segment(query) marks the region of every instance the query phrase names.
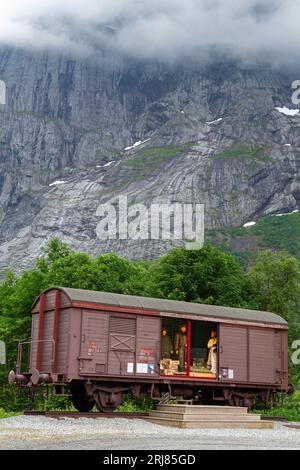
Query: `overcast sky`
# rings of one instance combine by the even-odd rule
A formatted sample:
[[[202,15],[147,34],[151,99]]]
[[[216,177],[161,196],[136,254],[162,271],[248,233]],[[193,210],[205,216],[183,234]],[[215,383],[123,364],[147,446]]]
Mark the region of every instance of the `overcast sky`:
[[[187,56],[196,54],[197,50],[206,46],[224,45],[245,56],[262,54],[280,58],[288,56],[296,60],[300,53],[299,38],[300,0],[2,0],[0,7],[0,42],[17,46],[52,47],[83,53],[90,53],[92,49],[105,46],[115,48],[131,55],[143,58],[153,57],[162,58]]]

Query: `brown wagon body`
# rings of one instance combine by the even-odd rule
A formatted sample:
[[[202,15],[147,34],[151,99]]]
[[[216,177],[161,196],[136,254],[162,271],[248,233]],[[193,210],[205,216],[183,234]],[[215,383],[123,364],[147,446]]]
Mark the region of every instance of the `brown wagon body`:
[[[278,391],[284,392],[288,390],[288,327],[286,321],[273,313],[197,304],[168,300],[147,298],[57,287],[47,290],[36,300],[32,310],[32,336],[30,342],[28,371],[21,371],[22,352],[23,344],[19,348],[17,372],[10,375],[10,381],[35,387],[42,383],[52,383],[57,393],[64,390],[64,386],[69,385],[75,404],[80,409],[91,409],[94,402],[104,411],[110,410],[121,403],[125,393],[130,392],[137,397],[141,393],[149,393],[158,397],[166,393],[173,396],[193,396],[200,393],[203,399],[228,402],[233,405],[250,404],[253,397],[259,393],[265,399],[270,393]],[[190,322],[214,322],[218,330],[218,371],[216,377],[194,377],[188,372],[181,376],[162,376],[160,368],[160,344],[163,318],[178,320],[184,319],[190,330]]]

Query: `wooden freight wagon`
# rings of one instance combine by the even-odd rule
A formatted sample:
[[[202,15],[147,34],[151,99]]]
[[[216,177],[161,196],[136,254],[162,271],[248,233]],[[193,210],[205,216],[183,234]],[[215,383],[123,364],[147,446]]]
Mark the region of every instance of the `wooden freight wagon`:
[[[147,393],[158,399],[163,396],[198,397],[203,403],[222,402],[232,405],[249,406],[257,394],[266,400],[272,392],[288,392],[288,325],[284,319],[273,313],[176,301],[58,287],[44,291],[32,306],[32,337],[28,343],[19,343],[17,370],[9,375],[9,382],[25,386],[37,387],[42,383],[51,384],[57,394],[69,391],[74,404],[80,411],[88,411],[96,404],[101,411],[110,411],[120,404],[128,392],[135,396]],[[26,371],[21,371],[22,355],[29,344],[28,367]]]

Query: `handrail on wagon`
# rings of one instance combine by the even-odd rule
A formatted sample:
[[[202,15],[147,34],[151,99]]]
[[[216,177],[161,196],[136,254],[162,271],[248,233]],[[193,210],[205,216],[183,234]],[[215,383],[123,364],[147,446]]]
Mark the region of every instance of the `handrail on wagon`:
[[[22,363],[23,347],[24,345],[29,344],[29,348],[27,361],[27,365],[28,371],[30,366],[31,349],[33,344],[36,343],[52,343],[51,358],[51,371],[52,371],[55,359],[54,355],[55,353],[55,342],[54,338],[49,340],[39,340],[23,341],[18,343],[18,352],[17,357],[16,372],[17,374],[21,374]]]

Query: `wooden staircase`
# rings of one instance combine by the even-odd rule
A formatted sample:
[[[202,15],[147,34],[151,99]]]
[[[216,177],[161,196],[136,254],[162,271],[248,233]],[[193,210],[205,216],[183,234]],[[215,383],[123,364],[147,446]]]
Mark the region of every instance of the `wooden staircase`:
[[[257,429],[273,429],[274,425],[273,421],[261,421],[261,415],[255,414],[249,414],[247,408],[242,407],[220,406],[188,405],[184,404],[159,404],[156,409],[150,412],[148,417],[143,418],[153,423],[168,426],[172,426],[182,428],[234,428]]]

